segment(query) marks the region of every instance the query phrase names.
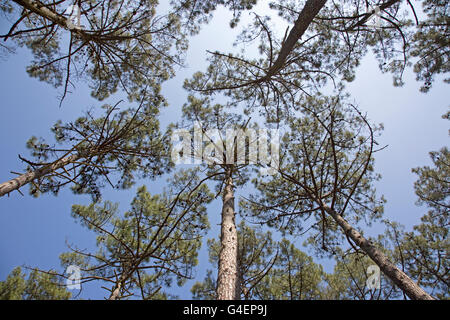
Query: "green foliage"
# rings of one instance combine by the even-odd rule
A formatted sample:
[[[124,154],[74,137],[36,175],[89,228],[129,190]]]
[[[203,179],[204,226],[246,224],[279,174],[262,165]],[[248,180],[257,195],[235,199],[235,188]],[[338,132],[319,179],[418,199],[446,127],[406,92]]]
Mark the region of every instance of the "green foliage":
[[[422,0],[426,19],[418,19],[412,2],[351,0],[327,3],[308,23],[299,19],[305,7],[314,6],[313,1],[275,0],[268,5],[291,27],[284,31],[267,16],[253,15],[253,22],[243,29],[235,43],[243,49],[240,53],[210,52],[209,65],[205,71],[196,73],[183,84],[190,94],[183,108],[184,128],[200,121],[204,130],[252,127],[250,117],[256,109],[269,125],[283,128],[280,163],[273,168],[278,173],[270,177],[259,173],[253,180],[257,192],[241,203],[245,219],[280,230],[284,239],[273,241],[271,233],[240,223],[238,235],[238,262],[242,299],[395,299],[401,297],[398,289],[385,279],[379,291],[366,289],[367,267],[374,263],[358,250],[327,212],[327,207],[346,219],[352,226],[369,225],[382,217],[384,200],[376,195],[374,184],[380,177],[374,171],[375,138],[382,127],[372,127],[364,116],[341,93],[346,82],[351,82],[363,57],[372,49],[382,72],[392,72],[395,86],[403,85],[403,71],[412,64],[425,93],[429,90],[436,76],[449,72],[449,18],[447,0]],[[32,195],[48,192],[58,193],[64,185],[71,184],[74,192],[92,195],[94,202],[88,205],[73,205],[72,214],[79,222],[97,235],[97,251],[89,252],[73,247],[60,257],[63,266],[76,265],[82,269],[82,282],[98,281],[105,284],[111,298],[165,299],[171,296],[168,289],[175,284],[181,286],[192,278],[203,236],[209,227],[206,206],[215,197],[203,182],[209,179],[220,182],[216,187],[217,196],[221,191],[226,173],[233,178],[234,186],[242,186],[251,176],[245,165],[230,164],[226,152],[215,154],[218,161],[204,165],[205,171],[189,170],[175,173],[162,195],[150,194],[145,187],[139,188],[128,212],[120,213],[118,204],[107,201],[101,202],[101,189],[107,184],[118,189],[130,188],[138,178],[154,178],[171,170],[169,133],[161,133],[157,118],[160,107],[168,105],[160,92],[162,83],[175,75],[175,67],[183,64],[188,45],[188,36],[198,33],[201,25],[211,19],[213,11],[222,6],[233,12],[230,28],[236,27],[244,10],[252,10],[257,0],[171,0],[167,15],[157,15],[157,0],[81,1],[83,29],[67,28],[65,10],[73,1],[54,2],[42,1],[47,11],[27,10],[15,2],[5,1],[0,4],[1,13],[17,22],[1,39],[29,49],[34,57],[27,69],[29,75],[63,90],[62,100],[75,80],[88,82],[95,99],[104,100],[119,90],[126,92],[130,101],[142,101],[138,108],[119,111],[117,106],[106,105],[103,117],[90,112],[71,123],[57,122],[53,128],[55,144],[33,136],[27,143],[34,161],[23,159],[31,172],[44,172],[30,188]],[[378,238],[377,246],[420,285],[437,297],[445,299],[449,297],[448,258],[450,247],[448,239],[449,150],[445,148],[431,154],[433,165],[414,169],[419,178],[415,185],[420,204],[431,208],[412,232],[405,232],[397,223],[389,223],[387,232]],[[32,271],[27,278],[18,267],[0,285],[0,299],[70,299],[70,294],[60,285],[61,274]],[[305,243],[314,249],[317,256],[327,255],[336,257],[335,273],[327,274],[305,253],[296,248],[285,236],[306,234]],[[212,269],[208,270],[205,280],[194,285],[191,289],[194,299],[215,299],[216,283]],[[373,6],[381,5],[383,25],[377,29],[367,25]],[[218,265],[220,242],[211,238],[208,242],[210,263]],[[330,98],[317,93],[331,83],[339,94]],[[67,164],[48,171],[48,167],[72,156]],[[257,44],[258,55],[252,58],[245,49]],[[215,93],[220,93],[221,103],[214,103]],[[294,38],[300,28],[306,31]],[[227,151],[223,140],[218,143]]]
[[[441,216],[428,213],[421,218],[422,223],[414,226],[414,232],[406,232],[398,249],[402,253],[398,253],[398,260],[404,263],[405,269],[408,274],[415,279],[419,285],[429,289],[432,295],[442,299],[448,299],[450,296],[450,279],[448,272],[450,265],[449,261],[450,253],[450,243],[448,238],[449,212]]]
[[[321,266],[316,264],[311,257],[298,249],[286,239],[282,239],[278,244],[278,257],[268,274],[262,280],[255,290],[258,292],[257,297],[261,299],[292,300],[312,300],[321,299],[323,289],[321,284],[324,274]]]
[[[240,202],[245,214],[257,221],[276,228],[289,235],[310,233],[306,242],[317,249],[319,254],[333,254],[345,238],[335,221],[322,210],[325,204],[338,212],[354,225],[362,222],[369,224],[382,216],[384,199],[377,199],[373,184],[380,176],[374,173],[372,152],[374,147],[375,135],[381,128],[372,128],[352,104],[347,103],[344,96],[325,97],[318,95],[307,99],[302,105],[303,114],[288,120],[289,127],[283,136],[280,147],[281,152],[278,173],[271,176],[260,175],[251,180],[259,192],[251,195],[248,200]]]
[[[237,141],[236,137],[227,135],[227,131],[230,130],[243,132],[247,129],[257,129],[257,125],[249,123],[251,119],[242,115],[236,110],[227,105],[215,103],[213,97],[197,97],[189,94],[187,103],[183,105],[183,120],[173,126],[179,128],[183,128],[189,131],[191,135],[198,134],[203,135],[200,148],[192,143],[194,159],[200,162],[210,180],[218,182],[216,190],[219,194],[223,184],[224,176],[229,168],[232,167],[232,171],[233,185],[237,187],[243,186],[248,180],[250,172],[249,168],[248,145],[250,141],[246,139],[244,143],[244,152],[238,153],[243,150],[237,150],[242,147]],[[198,127],[199,133],[194,132],[195,127]]]
[[[421,217],[422,223],[414,226],[413,231],[406,232],[403,226],[394,222],[388,222],[386,232],[381,238],[383,239],[384,247],[389,249],[392,254],[392,260],[413,279],[422,287],[427,290],[430,294],[439,299],[448,299],[450,294],[449,287],[450,283],[448,275],[449,264],[448,259],[450,250],[450,246],[448,240],[448,220],[445,225],[439,224],[438,220],[429,213]]]
[[[119,298],[125,298],[129,296],[138,296],[144,299],[157,299],[169,296],[164,290],[175,283],[179,286],[183,285],[187,279],[191,278],[193,269],[198,263],[197,255],[202,241],[202,236],[209,227],[205,205],[213,199],[207,187],[198,180],[195,171],[178,172],[169,183],[171,187],[160,195],[150,195],[145,186],[138,189],[136,197],[132,201],[130,210],[121,215],[117,211],[117,205],[107,202],[101,204],[93,203],[88,206],[76,205],[72,206],[72,215],[79,221],[97,234],[97,252],[91,253],[71,247],[72,252],[62,254],[60,258],[63,266],[76,265],[81,268],[82,276],[81,282],[96,280],[112,285],[111,292],[119,287],[120,293]]]
[[[417,205],[429,207],[429,211],[421,217],[421,223],[414,226],[412,231],[405,231],[403,226],[395,222],[386,222],[387,229],[382,239],[385,248],[389,248],[396,263],[421,286],[434,296],[440,299],[448,299],[450,295],[450,279],[448,273],[449,268],[450,244],[448,237],[449,232],[448,227],[450,223],[449,218],[450,173],[449,169],[450,161],[450,153],[445,146],[439,152],[430,152],[432,166],[424,166],[411,170],[419,176],[414,185],[415,191],[418,197]]]
[[[233,28],[238,24],[243,10],[250,10],[257,2],[257,0],[186,0],[171,0],[170,2],[173,7],[175,12],[181,15],[182,19],[188,26],[192,34],[198,33],[200,29],[200,23],[207,23],[212,17],[212,13],[216,10],[218,6],[224,6],[233,12],[233,17],[230,23],[230,27]]]
[[[446,146],[437,152],[430,152],[430,157],[433,163],[433,167],[426,166],[411,170],[420,177],[418,179],[414,184],[415,191],[419,199],[417,204],[430,206],[432,216],[433,215],[438,215],[443,216],[448,215],[449,206],[450,184],[449,180],[450,174],[450,152]],[[441,221],[440,225],[445,225]]]
[[[60,279],[54,275],[44,273],[34,270],[28,273],[28,278],[26,273],[23,273],[20,267],[17,267],[9,274],[6,280],[0,282],[0,300],[66,300],[71,298],[71,293],[67,291],[64,285]]]
[[[104,115],[96,118],[92,111],[72,122],[64,124],[59,121],[51,129],[54,134],[56,144],[52,145],[42,139],[34,137],[28,140],[27,145],[31,152],[34,161],[26,161],[29,165],[28,169],[33,171],[42,167],[47,163],[55,161],[69,155],[75,155],[77,159],[47,174],[31,185],[30,190],[31,194],[35,196],[47,192],[58,193],[61,187],[67,184],[72,184],[72,189],[76,194],[86,193],[92,195],[94,199],[99,200],[101,196],[101,188],[107,184],[116,189],[126,189],[131,187],[137,178],[154,178],[169,171],[172,167],[169,156],[171,145],[169,135],[161,133],[157,116],[159,112],[150,99],[136,109],[127,109],[120,111],[118,106],[103,105]]]
[[[423,286],[429,288],[433,294],[440,298],[448,298],[450,295],[450,279],[448,272],[450,266],[449,262],[450,252],[450,243],[448,238],[449,232],[448,227],[450,223],[449,215],[450,201],[449,203],[450,189],[450,153],[446,147],[437,152],[430,152],[433,167],[426,166],[412,170],[418,175],[418,179],[414,185],[417,196],[419,197],[418,204],[425,205],[430,208],[429,212],[421,218],[422,222],[414,227],[414,231],[405,233],[399,249],[403,252],[400,260],[403,260],[407,271]]]
[[[216,289],[217,285],[215,276],[213,274],[213,270],[209,269],[208,268],[207,273],[207,274],[204,280],[205,281],[200,282],[198,281],[193,285],[191,289],[192,297],[194,300],[215,300],[217,295],[216,294]]]
[[[411,36],[416,31],[412,21],[404,11],[399,1],[386,1],[381,9],[384,23],[381,29],[372,28],[366,24],[375,6],[380,5],[380,1],[344,1],[325,5],[309,25],[303,35],[287,53],[286,40],[295,30],[304,27],[298,18],[308,1],[270,1],[270,6],[291,27],[283,32],[277,29],[280,24],[272,22],[270,16],[260,16],[255,13],[253,22],[245,28],[238,37],[236,44],[242,49],[240,53],[211,51],[208,68],[204,71],[195,73],[191,79],[185,81],[185,89],[205,95],[211,95],[219,92],[228,97],[231,104],[239,104],[248,112],[256,109],[271,122],[278,122],[286,115],[297,109],[297,103],[300,99],[318,92],[329,82],[336,88],[355,79],[356,69],[367,52],[372,48],[383,72],[390,72],[394,74],[394,85],[402,85],[403,72],[411,63],[410,49],[418,41]],[[249,56],[247,48],[255,43],[259,51],[256,57]],[[278,62],[279,57],[283,63],[274,70],[274,65]],[[445,61],[445,55],[439,59]],[[441,32],[441,39],[446,38]],[[434,41],[433,45],[440,46]],[[413,7],[408,10],[413,12]]]
[[[238,255],[241,291],[243,299],[316,299],[320,297],[320,285],[323,273],[322,268],[313,262],[312,258],[296,248],[288,240],[283,239],[279,242],[273,241],[271,232],[264,232],[259,229],[250,227],[241,221],[238,230],[238,240],[239,246]],[[212,270],[208,270],[204,281],[195,283],[191,290],[194,299],[215,299],[215,293],[216,281]],[[219,262],[220,242],[211,238],[208,242],[210,264],[215,265]]]
[[[255,13],[253,22],[243,29],[235,44],[242,50],[235,52],[226,52],[210,51],[209,65],[205,71],[197,72],[189,79],[185,81],[184,87],[190,91],[207,96],[220,93],[227,97],[229,105],[240,105],[246,113],[257,110],[269,122],[279,122],[293,113],[293,110],[299,110],[298,101],[321,91],[330,82],[337,89],[354,80],[356,69],[366,54],[372,49],[382,72],[392,72],[395,86],[402,86],[404,70],[413,64],[418,80],[426,82],[423,91],[429,90],[434,75],[448,71],[448,7],[445,1],[423,1],[428,18],[416,26],[411,17],[416,15],[416,10],[411,2],[393,1],[342,1],[325,5],[307,26],[299,17],[309,2],[313,6],[312,1],[270,1],[270,6],[290,27],[283,32],[279,28],[279,23],[274,23],[269,16],[260,16]],[[382,23],[379,29],[368,24],[376,6],[380,6]],[[292,47],[287,46],[289,37],[302,28],[307,29]],[[257,44],[258,52],[255,58],[247,49]]]
[[[414,70],[417,74],[417,80],[423,81],[422,92],[428,92],[434,82],[436,75],[450,72],[450,54],[448,49],[450,45],[450,32],[449,27],[450,23],[449,8],[448,1],[442,0],[422,0],[423,10],[426,15],[426,19],[420,21],[418,29],[414,35],[411,51],[411,56],[418,58],[414,65]],[[450,79],[446,78],[444,81],[448,83]]]
[[[18,45],[28,47],[33,55],[33,60],[27,68],[29,75],[51,84],[56,87],[63,87],[63,99],[72,83],[78,80],[87,81],[95,98],[102,100],[121,89],[133,100],[139,100],[141,95],[148,90],[154,94],[159,94],[160,84],[174,75],[174,66],[182,63],[183,52],[187,49],[187,44],[179,16],[172,13],[161,16],[157,15],[156,8],[159,1],[151,0],[136,0],[98,1],[84,0],[76,2],[81,9],[81,28],[68,30],[65,22],[69,17],[65,12],[74,2],[66,0],[49,5],[49,1],[43,1],[49,11],[38,13],[26,10],[20,5],[11,3],[6,8],[12,8],[9,15],[10,21],[17,21],[6,35],[0,36],[5,40],[10,39]],[[59,17],[57,23],[54,17]]]
[[[401,291],[393,285],[391,281],[380,273],[380,289],[369,289],[366,284],[368,279],[371,274],[367,273],[368,267],[375,264],[367,255],[359,253],[353,253],[346,255],[340,255],[336,257],[336,264],[334,268],[334,272],[325,276],[326,285],[323,295],[323,299],[340,300],[381,300],[396,299],[400,298]]]

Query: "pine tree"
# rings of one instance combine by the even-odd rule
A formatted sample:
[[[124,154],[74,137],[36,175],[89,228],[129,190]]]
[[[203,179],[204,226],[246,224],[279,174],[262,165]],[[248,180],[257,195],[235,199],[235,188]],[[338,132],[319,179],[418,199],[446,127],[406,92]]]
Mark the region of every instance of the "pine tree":
[[[109,292],[107,297],[112,300],[136,297],[143,299],[165,299],[172,296],[166,290],[175,283],[180,286],[193,276],[193,269],[198,263],[197,257],[202,238],[209,226],[205,205],[211,201],[213,196],[203,181],[199,180],[197,171],[178,171],[169,182],[170,187],[163,194],[151,195],[144,186],[139,188],[129,210],[122,214],[118,213],[118,205],[108,201],[101,203],[93,203],[87,206],[79,205],[72,206],[72,214],[74,218],[97,235],[97,252],[82,250],[73,245],[69,245],[71,251],[60,255],[61,265],[65,268],[71,265],[79,266],[81,273],[80,284],[95,281]],[[39,270],[44,273],[65,278],[64,274]]]
[[[323,299],[340,300],[381,300],[398,299],[402,297],[402,292],[393,283],[390,279],[380,274],[379,284],[380,288],[369,288],[366,283],[370,280],[370,276],[377,276],[377,274],[369,273],[369,267],[376,264],[363,252],[351,252],[346,254],[340,254],[336,256],[336,263],[334,267],[333,273],[325,275],[324,279],[326,283],[323,293]],[[390,259],[394,258],[384,248],[383,253],[389,256]]]
[[[253,23],[243,29],[237,40],[243,50],[239,53],[210,52],[210,64],[205,71],[196,73],[183,84],[191,95],[183,108],[184,128],[201,123],[200,154],[195,137],[176,159],[187,151],[193,158],[206,160],[199,169],[174,173],[167,192],[152,196],[144,187],[139,189],[129,211],[119,214],[114,203],[101,202],[101,189],[106,185],[119,189],[130,188],[138,178],[154,178],[172,170],[170,135],[177,125],[162,134],[157,119],[159,109],[167,104],[160,92],[162,83],[175,75],[176,67],[182,66],[190,35],[197,34],[220,5],[234,12],[229,27],[236,28],[244,11],[253,9],[257,0],[171,0],[161,16],[157,1],[126,0],[93,2],[89,0],[67,1],[8,0],[0,3],[0,11],[13,21],[7,33],[0,36],[6,43],[30,49],[34,59],[27,68],[29,75],[63,89],[61,103],[75,81],[87,80],[95,98],[102,100],[122,89],[131,101],[140,103],[137,108],[119,111],[117,106],[105,106],[105,114],[99,117],[90,112],[72,123],[55,123],[55,144],[32,136],[27,145],[34,159],[19,158],[28,165],[26,172],[0,185],[0,197],[29,184],[32,195],[50,192],[57,194],[64,185],[71,185],[74,192],[92,194],[93,204],[86,206],[73,205],[71,213],[98,236],[98,252],[86,252],[73,247],[72,252],[61,255],[63,267],[74,264],[82,267],[84,281],[101,281],[107,284],[109,299],[123,299],[133,296],[149,299],[172,297],[164,290],[175,281],[180,285],[191,278],[202,236],[208,226],[205,207],[214,197],[204,183],[216,182],[216,196],[222,195],[221,228],[220,241],[209,241],[211,262],[218,264],[217,279],[210,270],[204,282],[196,284],[192,290],[195,298],[243,299],[388,299],[400,297],[399,289],[411,299],[448,298],[448,148],[431,153],[433,166],[413,169],[420,177],[415,187],[420,203],[431,208],[412,232],[406,232],[396,223],[386,221],[388,230],[376,240],[364,235],[365,226],[382,219],[384,199],[377,196],[373,183],[380,178],[374,171],[377,133],[383,128],[374,126],[342,93],[345,83],[354,80],[357,67],[369,50],[373,50],[381,71],[393,73],[395,86],[403,85],[403,73],[411,64],[426,93],[437,76],[448,72],[448,3],[440,0],[423,0],[424,18],[416,11],[412,2],[399,0],[334,2],[324,0],[272,1],[269,6],[289,26],[285,31],[275,27],[270,18],[253,13]],[[276,175],[251,174],[247,154],[253,141],[222,136],[227,129],[258,129],[250,120],[257,111],[267,126],[284,129],[279,162],[271,161],[270,168]],[[10,277],[0,285],[0,294],[7,298],[70,298],[66,291],[55,287],[64,276],[55,271],[39,272],[35,269],[26,281],[20,269],[15,269]],[[270,234],[243,224],[236,226],[236,193],[251,178],[257,191],[239,205],[253,222],[277,229],[284,238],[278,242],[273,241]],[[334,274],[326,275],[313,259],[285,239],[297,234],[306,234],[306,245],[318,256],[336,257]],[[366,289],[367,265],[377,264],[387,278],[379,291]],[[338,94],[329,98],[321,94],[331,83]],[[259,48],[256,57],[246,48],[254,44]]]
[[[259,178],[255,185],[262,194],[258,197],[253,197],[249,203],[248,209],[255,217],[259,216],[262,221],[278,219],[277,226],[289,232],[304,230],[307,220],[312,233],[308,240],[321,253],[336,254],[345,239],[352,248],[360,247],[380,268],[383,273],[388,277],[412,299],[434,299],[392,262],[372,240],[365,237],[355,226],[362,220],[369,224],[381,217],[383,200],[377,200],[373,183],[379,178],[373,171],[376,131],[352,104],[347,104],[342,94],[331,98],[318,96],[309,98],[303,105],[303,117],[289,119],[290,129],[283,138],[282,150],[286,150],[277,169],[278,174],[267,181]]]
[[[171,166],[169,157],[171,145],[168,134],[164,135],[160,132],[158,117],[159,110],[152,105],[152,100],[141,103],[137,109],[130,108],[120,111],[118,104],[114,106],[103,105],[105,115],[97,118],[90,112],[73,122],[65,124],[59,121],[51,128],[55,138],[55,145],[33,136],[26,144],[30,150],[34,160],[28,160],[23,157],[19,156],[28,166],[26,173],[20,174],[15,178],[0,184],[0,196],[7,194],[27,184],[31,183],[30,193],[35,196],[47,192],[59,193],[60,188],[71,183],[74,193],[87,193],[92,195],[94,199],[99,199],[101,195],[101,187],[107,184],[114,188],[120,189],[129,188],[134,182],[137,177],[154,178],[170,170]],[[109,176],[113,175],[118,178],[116,182]]]
[[[278,242],[273,240],[270,231],[263,232],[260,228],[253,228],[241,221],[238,230],[239,248],[238,253],[241,294],[242,299],[250,300],[254,299],[273,300],[292,300],[321,299],[322,289],[321,284],[324,274],[321,267],[313,262],[313,259],[298,249],[286,239],[282,239]],[[217,282],[212,271],[208,269],[206,279],[202,282],[197,282],[191,289],[194,299],[214,299]],[[219,259],[220,243],[211,238],[208,243],[210,261],[214,266]]]
[[[389,242],[396,261],[417,283],[425,288],[439,299],[448,299],[450,292],[450,281],[448,273],[449,265],[450,245],[448,237],[449,215],[449,204],[448,200],[450,187],[448,178],[450,174],[449,168],[450,156],[449,150],[445,147],[438,151],[429,152],[433,165],[416,168],[412,170],[419,177],[414,186],[418,199],[417,204],[428,207],[429,211],[421,217],[421,223],[415,225],[411,231],[405,231],[404,227],[394,222],[387,222],[386,238]],[[443,118],[449,118],[446,113]]]
[[[189,95],[189,101],[183,108],[183,113],[186,120],[184,125],[192,125],[196,123],[200,125],[200,139],[208,143],[203,149],[203,142],[199,145],[193,145],[194,158],[205,162],[206,175],[211,179],[218,181],[217,194],[222,194],[221,231],[220,236],[221,245],[218,262],[218,272],[217,299],[224,300],[235,300],[240,298],[238,247],[238,237],[236,225],[235,194],[235,188],[246,181],[244,170],[246,166],[245,160],[242,164],[238,161],[238,144],[235,137],[225,136],[225,130],[230,129],[243,129],[246,123],[242,121],[241,117],[224,111],[224,106],[219,104],[211,105],[211,99],[198,99]],[[215,136],[210,136],[211,129],[215,130]]]
[[[0,37],[4,40],[10,40],[19,46],[29,48],[33,54],[34,59],[27,68],[29,75],[63,89],[61,102],[69,91],[71,84],[78,80],[87,80],[92,90],[92,95],[101,101],[120,89],[126,92],[130,99],[137,100],[147,90],[155,95],[159,94],[160,84],[174,75],[174,65],[182,65],[182,53],[186,48],[185,35],[181,29],[179,16],[172,14],[158,15],[156,9],[158,1],[125,0],[115,1],[54,1],[17,0],[5,2],[0,9],[9,16],[10,21],[15,21],[8,32]]]
[[[23,273],[21,268],[17,267],[9,274],[6,280],[0,282],[0,300],[66,300],[71,298],[71,293],[67,291],[61,279],[53,275],[41,273],[35,270],[28,272],[28,278],[27,273]]]

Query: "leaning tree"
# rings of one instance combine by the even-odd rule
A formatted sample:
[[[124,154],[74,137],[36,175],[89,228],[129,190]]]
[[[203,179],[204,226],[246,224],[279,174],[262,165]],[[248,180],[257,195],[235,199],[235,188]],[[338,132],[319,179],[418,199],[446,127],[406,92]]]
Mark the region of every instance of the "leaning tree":
[[[284,135],[280,149],[282,153],[276,175],[269,178],[261,177],[254,179],[255,186],[261,194],[251,196],[246,203],[247,210],[257,219],[264,221],[270,221],[286,232],[310,232],[308,242],[320,252],[335,255],[345,240],[356,251],[360,249],[376,263],[384,274],[388,277],[412,299],[434,299],[425,291],[383,253],[371,239],[364,236],[357,226],[364,221],[369,224],[381,218],[383,207],[383,199],[377,199],[373,183],[380,177],[374,173],[374,160],[373,155],[376,150],[376,136],[378,128],[373,128],[356,107],[345,101],[345,97],[340,94],[332,97],[317,96],[310,98],[301,106],[303,115],[288,120],[290,130]]]

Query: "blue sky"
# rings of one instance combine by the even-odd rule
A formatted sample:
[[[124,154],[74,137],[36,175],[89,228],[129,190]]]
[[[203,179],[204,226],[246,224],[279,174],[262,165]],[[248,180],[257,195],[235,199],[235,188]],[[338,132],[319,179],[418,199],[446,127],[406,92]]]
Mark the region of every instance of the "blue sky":
[[[448,86],[439,78],[430,92],[425,94],[419,92],[420,84],[415,81],[415,76],[409,68],[405,75],[405,85],[400,88],[393,87],[391,74],[381,74],[373,57],[369,54],[361,63],[355,81],[347,86],[352,98],[367,115],[372,122],[384,124],[385,129],[379,141],[380,145],[390,145],[376,155],[376,170],[384,177],[377,184],[378,193],[384,195],[387,200],[385,216],[406,225],[408,229],[418,222],[427,208],[416,207],[413,186],[416,177],[411,172],[411,168],[430,164],[428,153],[448,145],[448,123],[440,117],[448,110]],[[58,255],[67,250],[66,240],[82,248],[92,248],[95,243],[94,235],[84,229],[70,217],[71,204],[88,204],[91,198],[85,196],[75,196],[67,189],[63,190],[58,197],[44,195],[37,199],[30,197],[24,187],[24,197],[15,191],[8,197],[0,198],[0,280],[4,280],[15,266],[25,265],[47,269],[53,268],[60,269]],[[58,90],[27,75],[24,68],[32,58],[27,51],[19,49],[16,54],[10,55],[0,61],[0,151],[0,181],[4,182],[14,176],[9,171],[21,171],[25,168],[16,155],[29,155],[24,144],[32,135],[50,138],[49,129],[57,120],[69,121],[76,118],[89,107],[96,107],[102,104],[92,99],[86,86],[78,83],[75,93],[68,96],[62,107],[58,107]],[[191,39],[187,60],[187,68],[179,70],[177,77],[167,82],[163,87],[163,93],[171,105],[162,111],[160,120],[163,126],[178,120],[187,95],[182,88],[183,81],[193,73],[206,67],[206,50],[229,51],[238,31],[227,28],[232,14],[219,8],[210,24],[204,27],[200,34]],[[128,191],[105,190],[103,199],[118,201],[122,210],[127,210],[138,186],[147,184],[149,191],[155,193],[161,191],[161,184],[141,180],[135,187]],[[219,237],[220,200],[217,200],[208,207],[212,228],[208,237]],[[202,248],[196,280],[202,280],[209,265],[206,249]],[[85,286],[83,297],[101,298],[107,293],[93,285]],[[170,291],[182,298],[191,298],[190,290],[193,280],[184,287]],[[375,226],[366,233],[375,235],[383,231],[379,226]],[[124,98],[120,93],[110,98],[111,103]],[[332,271],[332,263],[324,263],[325,270]],[[0,20],[0,31],[6,27],[5,21]]]

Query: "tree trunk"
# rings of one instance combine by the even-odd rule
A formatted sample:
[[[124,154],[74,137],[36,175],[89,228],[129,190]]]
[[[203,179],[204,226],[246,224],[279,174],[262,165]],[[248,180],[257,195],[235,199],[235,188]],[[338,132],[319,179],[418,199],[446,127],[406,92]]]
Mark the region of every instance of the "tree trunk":
[[[55,162],[42,167],[32,172],[28,172],[6,182],[0,184],[0,197],[6,194],[18,189],[23,186],[36,179],[38,179],[54,171],[63,167],[72,162],[77,160],[80,157],[77,155],[72,155],[61,159]]]
[[[358,27],[364,26],[364,25],[375,12],[375,10],[373,10],[362,16],[364,17],[355,24],[345,30],[346,31],[352,31],[356,29]],[[401,2],[403,0],[390,0],[380,5],[379,6],[380,10],[384,10],[392,6],[397,3]]]
[[[282,69],[285,63],[288,56],[292,51],[296,44],[306,31],[311,23],[315,17],[323,7],[327,0],[308,0],[299,15],[293,27],[288,36],[282,45],[280,51],[276,60],[267,73],[266,77],[270,77],[278,73],[279,70]]]
[[[110,298],[109,296],[108,300],[117,300],[120,294],[121,284],[121,282],[119,282],[111,293]]]
[[[219,255],[219,262],[217,286],[217,300],[240,300],[240,295],[238,259],[238,240],[235,222],[234,197],[232,174],[232,168],[231,166],[226,170],[225,185],[223,196],[222,221],[221,226],[221,249]]]
[[[44,18],[49,20],[65,28],[68,28],[67,19],[63,16],[57,14],[57,13],[52,10],[48,8],[38,1],[30,0],[12,0],[15,2],[20,5],[24,8],[29,10],[39,15]]]
[[[331,216],[344,231],[346,235],[352,239],[379,267],[382,272],[388,277],[412,300],[434,300],[434,298],[426,292],[394,264],[371,242],[366,239],[345,220],[342,216],[332,209],[328,207],[325,207],[326,212]]]

